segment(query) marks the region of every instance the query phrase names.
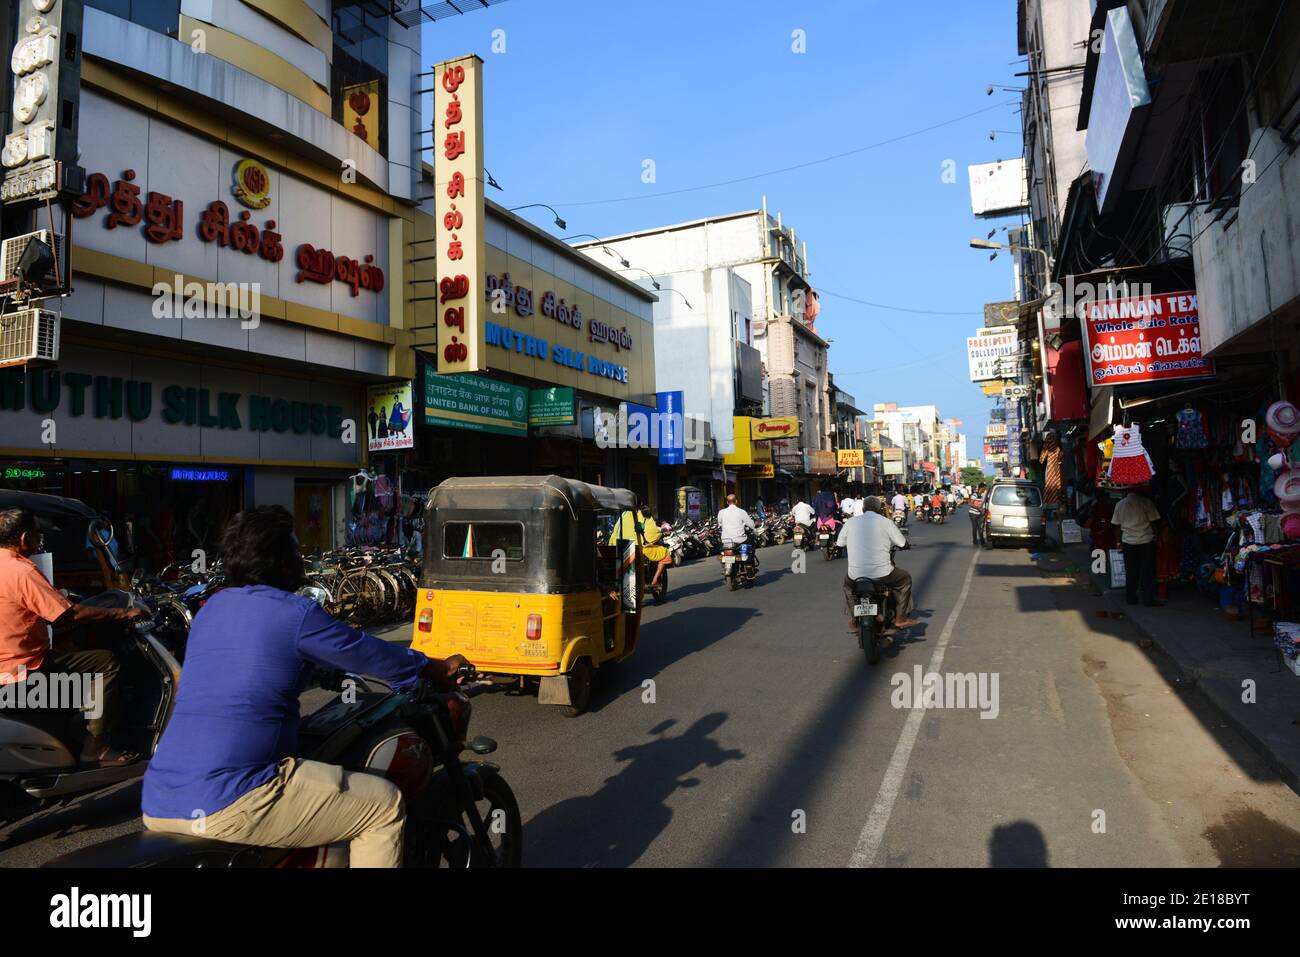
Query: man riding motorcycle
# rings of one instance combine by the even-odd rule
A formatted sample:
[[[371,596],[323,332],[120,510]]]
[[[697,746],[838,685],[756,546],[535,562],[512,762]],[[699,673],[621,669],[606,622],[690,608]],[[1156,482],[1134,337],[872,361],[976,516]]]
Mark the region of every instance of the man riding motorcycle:
[[[657,587],[665,569],[673,563],[667,547],[662,544],[663,533],[651,507],[642,505],[634,515],[631,511],[625,512],[621,518],[620,537],[625,539],[638,541],[641,545],[642,555],[646,562],[654,565],[655,569],[652,579],[647,585],[650,590]]]
[[[856,601],[855,582],[861,578],[871,579],[890,588],[896,596],[898,613],[894,623],[897,628],[907,628],[921,623],[910,615],[913,608],[911,574],[892,563],[891,548],[907,548],[908,540],[892,521],[885,516],[883,504],[879,498],[872,496],[864,500],[864,512],[846,522],[837,541],[848,557],[848,567],[844,585],[848,617],[848,631],[856,635],[860,627],[852,612]]]
[[[815,517],[815,510],[800,497],[791,511],[795,522],[804,529],[804,541],[808,541],[812,536]]]
[[[142,800],[143,822],[148,830],[192,834],[231,843],[273,847],[314,847],[349,841],[352,867],[400,867],[405,813],[398,785],[380,776],[294,757],[298,743],[299,697],[313,665],[374,676],[399,689],[415,685],[422,677],[450,685],[465,660],[460,654],[441,661],[361,632],[333,618],[311,600],[293,593],[303,582],[303,565],[290,512],[279,506],[261,506],[236,514],[222,536],[227,586],[210,598],[195,618],[189,634],[183,678],[172,717],[144,776]]]

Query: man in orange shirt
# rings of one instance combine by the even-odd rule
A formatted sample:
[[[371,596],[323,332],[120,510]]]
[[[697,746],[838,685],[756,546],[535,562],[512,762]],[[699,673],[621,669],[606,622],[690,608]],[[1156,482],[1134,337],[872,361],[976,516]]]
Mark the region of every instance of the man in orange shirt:
[[[88,721],[88,733],[81,753],[81,762],[104,765],[124,763],[135,757],[111,750],[106,737],[116,715],[118,662],[111,651],[102,649],[82,650],[60,646],[50,647],[46,625],[61,626],[132,620],[144,615],[141,609],[114,609],[72,604],[55,589],[28,557],[44,549],[36,515],[27,508],[0,511],[0,682],[24,681],[31,672],[102,675],[103,699],[101,717]]]

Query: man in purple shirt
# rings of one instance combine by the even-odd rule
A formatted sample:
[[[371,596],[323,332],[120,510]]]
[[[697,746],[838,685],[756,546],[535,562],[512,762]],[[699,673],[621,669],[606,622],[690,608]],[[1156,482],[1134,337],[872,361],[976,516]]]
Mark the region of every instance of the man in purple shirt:
[[[458,655],[442,661],[384,641],[338,622],[312,601],[293,593],[303,582],[303,565],[290,514],[279,505],[244,510],[234,517],[222,536],[228,586],[211,597],[193,621],[175,710],[144,777],[142,803],[144,825],[151,830],[202,835],[213,840],[272,847],[314,847],[349,841],[352,867],[400,867],[405,816],[400,789],[383,777],[297,757],[300,694],[314,664],[380,678],[398,690],[414,686],[422,677],[449,684],[465,659]]]

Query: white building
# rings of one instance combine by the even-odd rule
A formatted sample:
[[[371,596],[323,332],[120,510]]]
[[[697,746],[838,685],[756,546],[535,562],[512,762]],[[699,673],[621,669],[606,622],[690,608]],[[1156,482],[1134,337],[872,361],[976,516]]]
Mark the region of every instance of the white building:
[[[683,390],[685,414],[707,416],[718,453],[733,454],[737,449],[732,416],[798,416],[800,438],[774,443],[775,466],[796,473],[808,471],[827,474],[835,472],[831,447],[834,425],[827,380],[827,346],[806,317],[816,314],[816,299],[809,284],[805,247],[799,244],[794,232],[764,208],[619,235],[576,245],[583,251],[647,287],[654,281],[660,288],[654,310],[658,390]]]

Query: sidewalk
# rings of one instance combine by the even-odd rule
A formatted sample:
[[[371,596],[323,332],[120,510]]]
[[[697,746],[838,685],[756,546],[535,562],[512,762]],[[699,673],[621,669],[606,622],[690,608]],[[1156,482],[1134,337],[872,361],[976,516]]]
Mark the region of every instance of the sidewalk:
[[[1174,664],[1188,682],[1197,687],[1228,724],[1249,741],[1287,785],[1300,794],[1300,678],[1285,668],[1272,642],[1271,631],[1251,634],[1248,620],[1230,621],[1210,599],[1187,585],[1171,586],[1167,605],[1159,607],[1129,606],[1122,589],[1109,589],[1106,577],[1093,575],[1091,549],[1085,529],[1083,544],[1060,545],[1058,534],[1051,547],[1036,555],[1038,567],[1045,575],[1071,577],[1094,595],[1099,610],[1127,620]],[[1255,704],[1243,703],[1243,683],[1247,678],[1255,681]]]

